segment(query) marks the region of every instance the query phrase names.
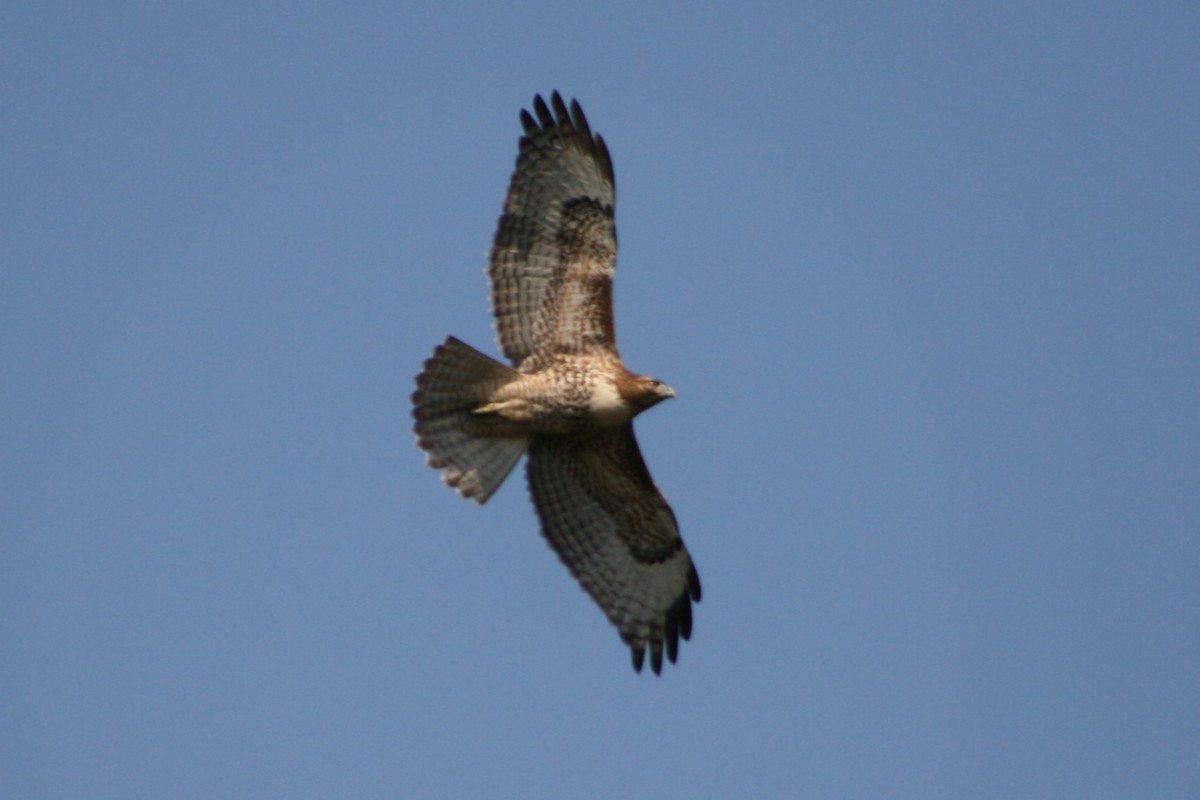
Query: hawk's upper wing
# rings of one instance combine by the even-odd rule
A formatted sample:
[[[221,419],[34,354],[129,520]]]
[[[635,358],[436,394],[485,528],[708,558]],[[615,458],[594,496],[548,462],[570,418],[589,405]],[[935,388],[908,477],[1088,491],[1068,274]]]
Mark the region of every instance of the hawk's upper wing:
[[[527,468],[530,488],[545,537],[562,560],[620,632],[622,639],[631,647],[634,667],[640,671],[648,645],[651,652],[651,666],[656,674],[661,670],[664,644],[669,661],[676,661],[679,637],[689,638],[692,629],[691,602],[700,600],[701,590],[697,573],[678,531],[674,514],[652,480],[634,437],[632,422],[575,436],[539,436],[532,439]]]
[[[525,135],[521,138],[517,162],[495,237],[488,270],[492,288],[492,304],[501,350],[521,371],[534,371],[556,353],[615,352],[612,310],[612,279],[616,255],[613,167],[607,148],[601,136],[593,135],[578,103],[573,100],[569,111],[557,91],[551,96],[552,111],[538,95],[533,102],[536,119],[526,111],[520,113]]]

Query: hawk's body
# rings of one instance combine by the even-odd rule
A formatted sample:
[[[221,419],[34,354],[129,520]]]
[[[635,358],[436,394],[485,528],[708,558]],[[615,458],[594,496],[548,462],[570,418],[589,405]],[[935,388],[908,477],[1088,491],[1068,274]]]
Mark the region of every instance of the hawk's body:
[[[665,383],[627,371],[616,349],[612,311],[612,278],[615,265],[614,184],[611,160],[602,137],[593,135],[577,102],[568,109],[556,91],[549,107],[536,96],[533,116],[522,111],[524,134],[488,269],[499,344],[514,366],[507,367],[452,337],[439,346],[419,377],[413,398],[418,444],[428,451],[428,460],[461,495],[485,502],[526,452],[530,490],[547,541],[620,632],[639,671],[648,646],[654,671],[660,672],[665,644],[668,659],[675,662],[679,637],[690,637],[692,601],[700,599],[700,584],[671,510],[647,471],[632,430],[633,416],[675,394]]]

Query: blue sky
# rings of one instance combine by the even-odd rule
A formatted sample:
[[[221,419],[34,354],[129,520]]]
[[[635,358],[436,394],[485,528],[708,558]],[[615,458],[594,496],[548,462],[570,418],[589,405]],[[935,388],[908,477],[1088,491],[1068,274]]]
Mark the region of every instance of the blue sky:
[[[296,4],[7,4],[0,12],[2,208],[0,295],[0,795],[13,798],[642,797],[1014,798],[1183,797],[1200,795],[1200,19],[1192,3],[729,4],[609,4]],[[618,181],[617,329],[627,364],[671,382],[680,396],[638,420],[649,467],[673,504],[705,585],[693,638],[661,678],[631,672],[625,647],[541,541],[520,473],[483,509],[444,489],[413,444],[407,399],[421,362],[447,333],[495,354],[483,265],[516,151],[519,110],[552,88],[579,99],[613,151]]]

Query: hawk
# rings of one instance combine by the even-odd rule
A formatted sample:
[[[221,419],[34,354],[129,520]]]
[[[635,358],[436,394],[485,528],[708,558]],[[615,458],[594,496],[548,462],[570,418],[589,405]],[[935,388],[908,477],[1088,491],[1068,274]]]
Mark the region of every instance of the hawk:
[[[460,495],[484,504],[525,454],[529,488],[545,539],[631,648],[633,668],[640,673],[649,648],[652,671],[661,674],[663,655],[675,663],[680,639],[691,637],[693,601],[701,600],[700,579],[679,533],[674,513],[652,479],[634,436],[633,417],[676,394],[665,382],[627,370],[619,355],[614,336],[612,285],[616,255],[613,164],[603,137],[593,134],[578,101],[568,108],[556,91],[548,103],[536,95],[532,113],[521,111],[524,134],[490,255],[491,302],[500,348],[513,366],[504,365],[451,336],[436,349],[417,379],[412,400],[418,446],[427,451],[427,460]]]

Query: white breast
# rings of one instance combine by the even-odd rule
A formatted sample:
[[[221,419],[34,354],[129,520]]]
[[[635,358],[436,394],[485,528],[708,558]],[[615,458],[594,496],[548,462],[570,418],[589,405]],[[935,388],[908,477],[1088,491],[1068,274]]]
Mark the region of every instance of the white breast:
[[[598,424],[606,426],[617,425],[625,422],[632,418],[632,409],[621,397],[613,381],[601,379],[594,384],[589,401],[589,409]]]

